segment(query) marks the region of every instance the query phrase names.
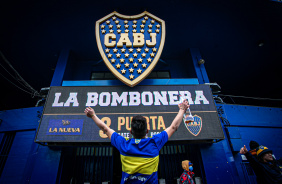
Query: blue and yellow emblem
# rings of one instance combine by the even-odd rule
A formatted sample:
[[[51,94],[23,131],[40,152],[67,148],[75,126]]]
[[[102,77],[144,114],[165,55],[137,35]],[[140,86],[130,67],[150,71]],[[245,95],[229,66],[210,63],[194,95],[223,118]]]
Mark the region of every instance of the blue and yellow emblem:
[[[200,133],[202,129],[202,118],[200,116],[196,115],[194,115],[193,118],[194,118],[194,122],[185,123],[184,121],[185,126],[190,133],[195,136],[198,136]]]
[[[131,87],[135,86],[149,75],[159,60],[164,45],[165,37],[165,22],[159,18],[145,11],[139,15],[129,16],[122,15],[116,12],[110,14],[101,19],[96,22],[96,38],[98,47],[103,60],[112,73],[120,80],[127,85]]]

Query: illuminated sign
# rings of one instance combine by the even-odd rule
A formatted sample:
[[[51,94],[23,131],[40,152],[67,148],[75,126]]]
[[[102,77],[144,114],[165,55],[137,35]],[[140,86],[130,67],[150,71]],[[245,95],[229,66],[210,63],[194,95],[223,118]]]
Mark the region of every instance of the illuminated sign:
[[[145,11],[139,15],[129,16],[122,15],[116,12],[110,14],[101,19],[96,22],[96,38],[99,51],[106,65],[113,74],[120,80],[127,85],[131,87],[135,86],[148,76],[159,60],[164,45],[165,37],[165,22],[159,18]]]
[[[208,85],[186,85],[184,86],[137,86],[133,88],[125,86],[93,87],[51,87],[48,96],[41,121],[38,130],[35,141],[37,142],[60,143],[72,142],[73,143],[110,142],[107,137],[95,124],[92,119],[85,117],[84,110],[87,106],[91,106],[102,121],[121,135],[127,138],[131,138],[130,131],[130,126],[131,118],[135,115],[143,115],[147,120],[149,133],[146,135],[150,137],[166,129],[171,123],[177,114],[178,110],[179,95],[186,97],[191,105],[190,108],[194,118],[194,122],[185,123],[184,120],[175,134],[169,140],[206,140],[223,139],[224,136],[210,89]]]

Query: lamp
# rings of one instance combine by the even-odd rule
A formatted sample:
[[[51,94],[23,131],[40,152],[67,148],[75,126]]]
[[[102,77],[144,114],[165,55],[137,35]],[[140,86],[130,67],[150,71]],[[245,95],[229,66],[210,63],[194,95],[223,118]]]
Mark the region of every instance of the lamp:
[[[200,59],[199,61],[198,59],[198,64],[201,65],[205,63],[205,60],[204,59]]]

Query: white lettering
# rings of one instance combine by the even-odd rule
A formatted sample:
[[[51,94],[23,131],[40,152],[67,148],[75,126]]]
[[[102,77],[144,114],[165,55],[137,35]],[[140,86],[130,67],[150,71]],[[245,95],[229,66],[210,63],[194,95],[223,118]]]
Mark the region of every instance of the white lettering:
[[[136,106],[140,105],[140,93],[138,92],[129,92],[130,101],[129,102],[129,106]]]
[[[183,98],[187,99],[190,105],[195,103],[193,101],[192,99],[191,94],[189,91],[188,91],[179,91],[179,93]]]
[[[55,93],[55,97],[54,102],[53,101],[52,107],[62,107],[64,103],[62,102],[59,103],[59,99],[61,95],[61,93]]]
[[[169,99],[170,100],[169,103],[171,105],[178,105],[179,104],[178,91],[168,91]]]
[[[111,96],[109,92],[103,92],[100,94],[99,101],[99,105],[102,106],[109,106],[111,98]],[[104,96],[106,99],[105,103],[104,101]]]
[[[203,93],[203,91],[195,91],[196,95],[195,100],[195,104],[200,104],[200,100],[204,101],[203,102],[203,104],[209,104],[209,102],[206,98]]]
[[[146,106],[149,106],[153,104],[153,96],[151,92],[143,92],[142,95],[142,99],[141,97],[142,101],[142,104]],[[146,101],[147,99],[148,97],[148,101]]]
[[[69,107],[71,102],[72,104],[73,102],[73,106],[79,106],[79,104],[77,98],[77,93],[70,93],[68,100],[66,101],[64,105],[65,107]]]
[[[98,102],[98,93],[96,92],[91,92],[87,93],[87,101],[86,105],[87,107],[90,106],[96,106]]]
[[[167,96],[166,98],[167,92],[165,91],[161,91],[161,95],[158,91],[155,91],[153,92],[155,99],[154,105],[161,105],[162,102],[163,105],[168,105]],[[160,102],[161,100],[161,103]]]
[[[119,95],[118,92],[103,92],[99,93],[95,92],[88,92],[86,101],[85,106],[91,106],[93,107],[98,105],[106,107],[109,106],[137,106],[141,105],[146,106],[150,106],[154,105],[156,106],[165,105],[163,106],[172,105],[178,105],[180,102],[179,94],[180,95],[187,99],[190,105],[195,104],[210,104],[204,94],[204,91],[200,90],[195,91],[195,100],[189,91],[144,91],[141,93],[137,91],[132,92],[123,92]],[[78,97],[77,98],[78,92],[73,92],[69,93],[69,96],[66,102],[60,102],[61,93],[57,92],[55,95],[54,100],[51,107],[67,107],[71,106],[75,107],[79,106]]]
[[[112,92],[112,101],[111,106],[117,106],[117,101],[120,105],[122,101],[122,106],[128,106],[127,98],[128,92],[124,92],[119,96],[117,92]]]

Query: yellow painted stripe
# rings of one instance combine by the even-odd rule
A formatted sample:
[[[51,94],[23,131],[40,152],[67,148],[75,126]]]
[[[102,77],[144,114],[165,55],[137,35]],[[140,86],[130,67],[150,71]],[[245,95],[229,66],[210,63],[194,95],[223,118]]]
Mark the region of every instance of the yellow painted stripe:
[[[157,156],[153,158],[147,158],[133,157],[121,155],[122,171],[129,174],[139,173],[142,174],[151,175],[152,173],[157,171],[158,167],[159,160],[159,156]]]
[[[260,149],[257,151],[257,155],[259,155],[263,150],[264,149]]]

